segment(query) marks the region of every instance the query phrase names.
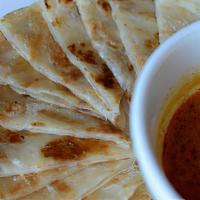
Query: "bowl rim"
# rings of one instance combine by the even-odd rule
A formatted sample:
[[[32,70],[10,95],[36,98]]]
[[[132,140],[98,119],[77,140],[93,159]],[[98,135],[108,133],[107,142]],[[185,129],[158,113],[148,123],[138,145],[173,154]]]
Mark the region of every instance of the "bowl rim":
[[[146,91],[148,91],[149,86],[157,71],[160,67],[161,60],[163,59],[169,50],[189,34],[194,33],[200,30],[200,21],[198,21],[186,26],[174,34],[170,37],[155,50],[145,63],[143,71],[139,75],[139,77],[136,82],[130,109],[130,127],[132,143],[134,147],[134,153],[138,159],[138,161],[143,176],[148,188],[152,195],[154,199],[163,200],[167,200],[182,199],[167,179],[162,170],[159,166],[157,162],[154,154],[148,141],[146,127],[144,126],[145,112],[145,102],[148,97],[146,95]]]

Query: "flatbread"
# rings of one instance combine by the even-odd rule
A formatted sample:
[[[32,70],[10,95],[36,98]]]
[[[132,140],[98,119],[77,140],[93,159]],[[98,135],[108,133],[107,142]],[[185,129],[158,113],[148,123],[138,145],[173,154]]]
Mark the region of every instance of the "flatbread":
[[[171,0],[157,0],[155,1],[156,5],[156,12],[157,20],[159,31],[159,39],[161,43],[167,39],[167,38],[180,29],[185,26],[200,19],[200,1],[198,0],[175,0],[177,1]]]
[[[52,169],[45,171],[37,173],[33,173],[21,175],[17,175],[8,177],[0,177],[0,199],[8,200],[12,199],[16,199],[30,194],[31,193],[36,191],[57,180],[62,179],[67,176],[73,173],[80,171],[80,167],[76,166],[76,167],[67,168],[65,167]]]
[[[139,173],[135,173],[135,171],[131,169],[128,170],[128,171],[120,173],[120,174],[116,176],[110,181],[99,189],[94,192],[85,198],[83,199],[86,200],[151,200],[151,198],[149,194],[144,186],[144,183]]]
[[[55,39],[60,45],[72,63],[76,65],[82,72],[93,87],[93,88],[104,103],[108,109],[110,109],[114,116],[114,119],[111,121],[119,121],[120,109],[120,104],[123,93],[119,85],[111,72],[107,66],[99,56],[97,51],[93,48],[89,37],[86,31],[82,22],[77,8],[74,1],[68,1],[60,0],[62,1],[52,0],[41,0],[40,4],[43,11],[43,15],[47,22],[50,30]]]
[[[97,164],[89,166],[83,169],[76,173],[72,174],[61,180],[61,179],[56,181],[42,189],[31,194],[24,198],[21,199],[26,200],[34,200],[32,199],[38,200],[42,199],[49,200],[56,200],[54,199],[64,200],[68,199],[69,200],[81,199],[85,197],[87,194],[92,192],[99,188],[102,185],[109,180],[118,173],[123,170],[129,167],[131,162],[131,160],[120,160],[122,161],[117,161]]]
[[[131,96],[135,79],[135,73],[133,67],[130,62],[126,54],[125,55],[125,50],[120,38],[119,32],[117,27],[112,17],[112,13],[111,8],[107,0],[76,0],[77,5],[86,29],[94,47],[99,53],[101,57],[106,63],[125,92],[126,90],[130,98]]]
[[[158,33],[155,15],[154,3],[153,0],[122,0],[124,1],[118,0],[109,0],[112,10],[112,15],[118,27],[122,41],[125,47],[128,56],[132,64],[135,68],[136,73],[139,73],[141,71],[146,60],[157,46],[158,44]]]
[[[149,192],[148,191],[145,184],[144,183],[140,185],[139,185],[136,190],[135,190],[133,194],[130,198],[129,200],[152,200],[152,199]]]
[[[1,158],[0,167],[0,177],[31,173],[33,173],[59,167],[87,166],[95,163],[131,158],[131,151],[128,151],[127,148],[110,141],[106,141],[88,138],[81,138],[69,136],[62,136],[37,133],[32,133],[27,131],[15,132],[11,131],[1,128],[0,133],[0,160]]]
[[[41,74],[34,70],[30,64],[26,61],[13,49],[9,43],[4,37],[0,31],[0,80],[2,84],[9,85],[14,88],[17,92],[30,95],[33,97],[43,101],[64,107],[81,111],[85,112],[92,114],[94,109],[71,93],[68,89],[62,86],[51,81]]]
[[[36,100],[30,97],[24,96],[18,94],[12,90],[7,86],[0,86],[0,92],[1,96],[0,101],[0,125],[11,130],[18,131],[24,130],[28,130],[34,132],[47,133],[51,134],[64,135],[68,135],[77,137],[88,138],[102,139],[103,140],[114,141],[118,144],[125,146],[130,151],[130,141],[128,137],[120,130],[115,127],[110,123],[105,121],[88,115],[84,115],[78,112],[71,110],[56,107]]]
[[[37,5],[33,4],[32,6],[22,9],[7,15],[2,19],[0,24],[0,28],[5,36],[10,42],[14,48],[16,48],[21,55],[30,62],[34,69],[38,71],[46,76],[53,81],[61,84],[68,88],[77,96],[81,99],[87,102],[107,119],[114,121],[116,114],[109,110],[111,107],[106,107],[80,71],[73,65],[69,61],[60,47],[55,41],[52,36],[49,30],[47,25],[44,20]],[[70,30],[70,34],[72,33]]]
[[[53,93],[52,95],[45,93],[34,93],[30,92],[25,89],[24,89],[17,87],[14,86],[10,84],[9,86],[15,91],[20,94],[25,95],[29,95],[32,97],[37,99],[51,104],[54,105],[58,106],[72,110],[77,111],[81,113],[97,117],[105,120],[105,118],[100,114],[95,111],[97,110],[95,110],[87,104],[79,99],[81,103],[72,107],[69,106],[71,105],[67,105],[66,102],[63,102],[63,99],[57,96],[53,96]],[[5,81],[4,83],[2,83],[0,84],[5,85]]]

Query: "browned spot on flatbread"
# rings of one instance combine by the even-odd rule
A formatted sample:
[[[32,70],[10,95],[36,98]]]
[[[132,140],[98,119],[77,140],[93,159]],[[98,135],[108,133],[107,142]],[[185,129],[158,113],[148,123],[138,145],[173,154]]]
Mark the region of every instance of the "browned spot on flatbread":
[[[40,35],[34,34],[29,33],[27,37],[29,38],[30,50],[30,55],[33,60],[38,58],[39,53],[38,49],[41,49],[41,44],[42,40],[41,39],[42,37]]]
[[[20,106],[19,102],[15,101],[13,102],[7,103],[5,106],[5,112],[9,113],[13,112],[17,112],[21,110],[21,104]]]
[[[69,136],[64,136],[66,137],[61,137],[58,139],[51,141],[47,144],[41,149],[42,154],[46,157],[50,157],[56,160],[79,160],[83,158],[88,154],[95,153],[107,153],[108,147],[109,149],[109,144],[112,144],[112,142],[107,142],[99,140],[86,138],[88,139],[82,139]]]
[[[118,177],[115,177],[111,180],[112,184],[118,184],[120,180]]]
[[[152,50],[156,48],[158,46],[159,42],[158,37],[158,33],[155,33],[153,37],[153,39],[149,39],[145,40],[144,45],[145,43],[145,47]]]
[[[155,14],[151,12],[143,11],[141,11],[137,13],[141,16],[142,16],[148,20],[149,19],[154,19],[155,18]]]
[[[4,199],[5,197],[5,196],[1,191],[0,193],[0,199]]]
[[[0,151],[0,160],[6,160],[8,158],[6,154],[4,152]]]
[[[56,67],[63,68],[67,68],[70,64],[70,63],[64,52],[63,52],[61,48],[54,39],[49,30],[46,23],[45,22],[41,15],[41,14],[36,11],[33,14],[33,20],[30,16],[30,21],[33,21],[33,27],[30,32],[28,32],[26,36],[29,44],[30,50],[31,58],[34,59],[42,58],[42,56],[46,56],[41,54],[41,52],[45,52],[47,57],[48,58],[45,58],[50,60],[52,65]],[[34,21],[38,21],[38,24],[35,24]],[[43,31],[46,27],[48,31]],[[56,20],[60,22],[61,18]]]
[[[132,64],[128,64],[128,67],[129,71],[133,71],[134,68]]]
[[[86,47],[86,45],[81,45],[82,44],[84,43],[82,43],[79,45],[77,44],[73,44],[68,46],[69,51],[77,57],[82,61],[83,61],[90,64],[97,64],[96,57],[96,55],[94,51],[89,48]]]
[[[0,143],[23,143],[24,141],[24,136],[16,132],[7,132],[7,133],[0,135]]]
[[[65,54],[62,50],[61,48],[55,41],[51,36],[49,39],[48,45],[49,51],[51,58],[52,61],[54,66],[57,67],[68,68],[69,64],[70,66],[71,64]]]
[[[23,185],[20,183],[16,183],[13,187],[9,189],[9,191],[12,195],[12,193],[16,193],[23,188]]]
[[[93,35],[96,34],[97,28],[97,26],[98,28],[97,23],[93,22],[92,25],[92,29]]]
[[[81,42],[80,45],[81,47],[85,47],[87,45],[83,42]]]
[[[36,83],[41,79],[38,78],[36,78],[32,80],[28,80],[27,82],[23,83],[23,86],[27,88],[32,86],[32,85]]]
[[[71,189],[71,187],[64,182],[62,181],[56,180],[58,181],[54,181],[52,184],[53,187],[60,192],[69,192]]]
[[[103,71],[102,74],[95,78],[96,82],[100,83],[102,85],[106,88],[112,89],[113,88],[116,86],[116,82],[112,73],[109,69],[106,64],[103,64],[102,67]]]
[[[73,0],[58,0],[60,4],[61,3],[67,4],[73,2]]]
[[[32,122],[31,124],[32,126],[41,127],[46,126],[46,124],[42,122],[37,122],[39,121],[35,122]]]
[[[31,186],[36,185],[37,185],[39,179],[38,178],[37,174],[33,173],[29,173],[31,174],[24,175],[24,176],[26,180]]]
[[[48,0],[44,0],[45,5],[48,10],[49,8],[50,10],[51,6]]]
[[[126,98],[128,103],[130,103],[132,98],[132,97],[129,93],[128,91],[125,92],[125,96]]]
[[[78,80],[81,76],[82,78],[82,75],[80,71],[78,70],[74,70],[70,72],[70,78],[73,80]]]
[[[72,54],[75,54],[76,50],[76,45],[74,44],[72,44],[68,46],[68,48]]]
[[[78,80],[83,76],[81,72],[77,69],[74,69],[72,70],[68,73],[63,73],[62,75],[63,79],[65,82],[66,83],[70,82],[72,80],[76,80],[74,81]]]
[[[37,78],[34,79],[35,83],[36,82],[40,80]]]
[[[63,21],[62,17],[55,17],[53,21],[52,20],[52,25],[55,27],[61,27]]]
[[[112,10],[110,5],[108,1],[106,0],[97,0],[97,3],[100,7],[101,5],[101,7],[107,14],[111,15]]]
[[[5,115],[1,114],[0,115],[0,120],[3,120],[7,117]]]
[[[32,25],[33,23],[33,27],[31,31],[26,33],[28,34],[25,36],[27,37],[28,45],[30,49],[30,55],[32,59],[36,59],[41,56],[41,52],[45,46],[44,45],[41,49],[41,44],[47,44],[45,43],[49,40],[48,36],[49,37],[47,32],[43,36],[44,31],[42,29],[43,27],[47,26],[44,22],[44,21],[40,15],[40,14],[36,12],[37,13],[33,13],[33,17],[35,17],[30,21],[34,20],[38,22],[38,26],[38,27],[36,27],[33,21]],[[40,30],[38,30],[38,28],[39,26]]]
[[[5,44],[3,43],[7,44],[7,42],[5,43],[6,40],[3,34],[0,32],[0,43]],[[8,44],[7,46],[9,46]]]
[[[94,132],[109,133],[118,134],[120,134],[118,133],[123,134],[122,131],[108,122],[102,121],[104,120],[99,120],[99,125],[100,123],[99,127],[89,127],[85,129],[89,132]]]

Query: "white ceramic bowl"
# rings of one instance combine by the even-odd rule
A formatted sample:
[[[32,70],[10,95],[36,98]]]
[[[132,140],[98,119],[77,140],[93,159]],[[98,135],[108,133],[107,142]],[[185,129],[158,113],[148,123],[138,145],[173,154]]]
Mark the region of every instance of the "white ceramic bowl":
[[[200,70],[200,22],[197,22],[184,28],[175,34],[155,50],[146,63],[142,72],[136,84],[134,95],[131,107],[130,121],[131,127],[131,132],[133,143],[135,153],[146,183],[154,199],[161,200],[168,200],[181,199],[167,179],[162,169],[157,162],[156,155],[153,149],[153,144],[155,139],[156,131],[155,132],[156,123],[161,107],[170,88],[176,85],[180,78],[187,73],[190,73],[194,71]]]

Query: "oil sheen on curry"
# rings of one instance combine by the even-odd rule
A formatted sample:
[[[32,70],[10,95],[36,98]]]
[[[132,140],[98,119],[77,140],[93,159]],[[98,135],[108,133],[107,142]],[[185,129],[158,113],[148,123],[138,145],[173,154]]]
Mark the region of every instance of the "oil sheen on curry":
[[[162,155],[162,162],[165,173],[168,178],[175,188],[185,200],[200,200],[200,194],[199,190],[200,186],[200,157],[199,159],[200,151],[200,90],[197,90],[182,103],[176,110],[168,124],[165,135],[164,139],[164,143]]]

